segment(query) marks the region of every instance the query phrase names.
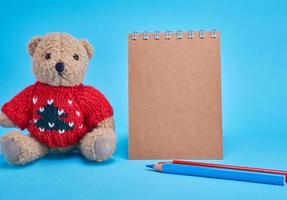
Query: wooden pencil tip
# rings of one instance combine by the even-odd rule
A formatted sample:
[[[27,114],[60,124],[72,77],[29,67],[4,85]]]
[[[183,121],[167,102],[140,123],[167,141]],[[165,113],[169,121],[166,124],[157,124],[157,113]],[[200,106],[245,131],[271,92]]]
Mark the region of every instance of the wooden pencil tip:
[[[155,165],[146,165],[147,168],[152,168],[153,170],[154,166]]]

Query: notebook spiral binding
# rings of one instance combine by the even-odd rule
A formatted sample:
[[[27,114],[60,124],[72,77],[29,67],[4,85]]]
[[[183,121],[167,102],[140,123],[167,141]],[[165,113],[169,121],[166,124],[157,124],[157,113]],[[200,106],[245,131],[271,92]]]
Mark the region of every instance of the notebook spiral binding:
[[[143,40],[148,40],[150,36],[149,32],[147,31],[145,31],[141,33],[135,32],[134,31],[131,35],[131,39],[133,40],[137,40],[139,34],[143,34],[142,35]],[[167,31],[163,34],[165,35],[164,38],[168,40],[171,39],[173,31]],[[155,40],[159,40],[160,38],[160,32],[158,31],[156,31],[152,33],[154,41]],[[206,33],[204,30],[200,30],[199,33],[199,37],[200,39],[204,39],[206,37]],[[183,37],[183,32],[181,31],[176,31],[175,34],[177,39],[182,39]],[[216,37],[216,30],[214,29],[213,28],[210,32],[210,37],[213,39],[217,38]],[[195,38],[194,33],[192,30],[189,30],[188,33],[188,39],[193,39]]]

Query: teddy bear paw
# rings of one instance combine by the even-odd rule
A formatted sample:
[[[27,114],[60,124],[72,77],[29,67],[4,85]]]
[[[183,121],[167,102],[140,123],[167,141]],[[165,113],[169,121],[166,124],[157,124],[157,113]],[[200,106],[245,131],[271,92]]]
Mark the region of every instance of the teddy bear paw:
[[[19,158],[21,152],[18,145],[17,144],[13,139],[10,139],[6,140],[1,140],[0,143],[1,150],[4,157],[10,164],[14,164]]]
[[[94,147],[96,158],[95,160],[99,162],[106,160],[109,158],[110,158],[114,151],[115,147],[115,141],[114,136],[110,135],[100,135],[102,136],[98,136],[94,143]]]

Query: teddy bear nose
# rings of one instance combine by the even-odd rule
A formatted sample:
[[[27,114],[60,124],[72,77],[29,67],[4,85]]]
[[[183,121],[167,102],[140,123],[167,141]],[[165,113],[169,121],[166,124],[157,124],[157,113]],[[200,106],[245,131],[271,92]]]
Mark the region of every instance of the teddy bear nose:
[[[59,62],[57,63],[56,63],[55,67],[57,72],[61,73],[62,72],[64,71],[64,63],[63,62]]]

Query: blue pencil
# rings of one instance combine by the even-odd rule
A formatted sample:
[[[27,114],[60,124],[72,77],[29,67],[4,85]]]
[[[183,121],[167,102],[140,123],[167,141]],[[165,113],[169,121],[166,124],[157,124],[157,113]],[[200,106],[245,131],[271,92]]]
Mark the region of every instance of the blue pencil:
[[[237,170],[227,169],[216,168],[208,167],[196,166],[177,164],[172,164],[160,163],[158,164],[152,165],[148,165],[145,167],[151,168],[157,171],[165,173],[187,175],[204,177],[224,179],[243,181],[269,184],[280,185],[284,185],[285,183],[285,175],[267,173],[255,172]]]

